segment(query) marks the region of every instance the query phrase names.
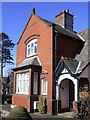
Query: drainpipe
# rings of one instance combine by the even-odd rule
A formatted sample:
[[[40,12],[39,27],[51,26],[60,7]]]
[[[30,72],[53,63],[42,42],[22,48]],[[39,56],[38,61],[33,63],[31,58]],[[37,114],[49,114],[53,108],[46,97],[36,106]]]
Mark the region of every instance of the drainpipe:
[[[3,46],[3,42],[1,38],[0,40],[0,44],[1,48],[0,49],[0,85],[1,83],[0,88],[0,104],[2,104],[2,94],[1,96],[2,92],[1,90],[2,88],[2,84],[3,72],[3,56],[2,52]]]
[[[53,110],[54,108],[53,113],[53,115],[57,115],[58,111],[57,108],[58,102],[56,96],[57,98],[56,93],[56,83],[55,76],[53,76],[53,93],[54,105]],[[55,39],[54,45],[55,43],[54,54],[54,72],[57,65],[57,37],[59,34],[57,30],[54,31],[55,35],[54,33],[55,36],[54,39],[55,37],[54,41]]]
[[[56,69],[57,63],[57,38],[59,35],[58,31],[56,29],[55,34],[55,55],[54,59],[55,63],[54,66]]]

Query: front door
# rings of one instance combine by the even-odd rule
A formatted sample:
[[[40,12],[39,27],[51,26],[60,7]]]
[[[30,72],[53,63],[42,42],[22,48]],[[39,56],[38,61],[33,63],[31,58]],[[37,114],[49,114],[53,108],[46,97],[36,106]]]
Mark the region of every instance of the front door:
[[[61,105],[61,109],[64,109],[69,108],[69,80],[66,80],[66,79],[62,81],[60,85],[60,93]]]

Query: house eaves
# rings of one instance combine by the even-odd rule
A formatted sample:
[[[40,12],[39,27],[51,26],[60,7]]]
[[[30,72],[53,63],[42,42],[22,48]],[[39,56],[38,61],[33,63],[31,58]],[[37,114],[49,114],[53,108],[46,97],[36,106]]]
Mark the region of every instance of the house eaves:
[[[78,77],[86,68],[90,63],[90,62],[86,61],[82,61],[84,62],[81,62],[81,64],[77,72]]]
[[[61,34],[68,36],[72,38],[78,39],[79,40],[84,41],[84,40],[81,36],[74,32],[64,28],[61,26],[55,23],[49,21],[40,17],[37,15],[33,13],[32,13],[25,27],[19,40],[17,44],[19,43],[22,36],[27,27],[28,24],[32,16],[35,16],[36,17],[43,22],[49,26],[49,27],[53,25],[55,26],[55,30],[56,30]]]
[[[24,69],[29,68],[32,66],[41,66],[41,64],[37,56],[34,57],[28,58],[27,58],[22,61],[18,66],[15,67],[17,68],[13,68],[13,71],[20,69]]]
[[[67,59],[61,59],[57,67],[56,68],[54,75],[57,80],[58,76],[60,76],[63,69],[66,68],[67,69],[69,74],[72,76],[76,76],[76,72],[79,62],[75,60]]]
[[[74,32],[64,28],[62,26],[55,24],[55,30],[59,31],[57,32],[59,33],[66,36],[77,39],[78,40],[85,42],[83,41],[85,41],[81,36]]]

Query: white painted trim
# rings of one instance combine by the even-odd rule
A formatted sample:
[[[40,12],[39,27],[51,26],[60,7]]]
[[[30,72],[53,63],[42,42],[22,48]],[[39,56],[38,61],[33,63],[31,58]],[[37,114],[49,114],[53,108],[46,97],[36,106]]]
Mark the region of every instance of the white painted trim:
[[[61,73],[66,73],[64,74],[68,73],[68,70],[66,68],[64,68]]]
[[[79,68],[80,68],[81,63],[80,61],[75,72],[75,75],[77,73]]]
[[[64,81],[62,80],[67,79],[72,80],[75,86],[74,90],[75,88],[75,101],[77,101],[78,97],[78,80],[73,77],[69,74],[63,74],[62,76],[61,74],[58,80],[58,87],[60,85],[61,81]],[[56,92],[58,92],[57,95],[58,93],[57,97],[58,99],[59,95],[59,91]],[[57,90],[57,89],[56,88],[56,90]]]
[[[60,75],[58,82],[58,84],[60,84],[62,80],[67,79],[68,79],[72,80],[75,85],[77,83],[77,79],[76,79],[69,74],[62,74],[64,75]]]
[[[47,95],[47,93],[48,83],[47,78],[42,78],[41,81],[41,94],[43,95]],[[47,91],[43,92],[43,87],[44,83],[43,85],[44,79],[46,82],[46,90]]]
[[[85,39],[82,37],[77,33],[77,34],[82,40],[83,41],[85,42]]]
[[[37,59],[40,65],[41,67],[42,65],[38,56],[35,56]]]

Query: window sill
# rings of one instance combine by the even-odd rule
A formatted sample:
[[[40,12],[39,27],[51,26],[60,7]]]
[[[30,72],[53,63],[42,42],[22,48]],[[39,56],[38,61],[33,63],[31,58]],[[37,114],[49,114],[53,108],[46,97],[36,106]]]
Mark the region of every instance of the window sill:
[[[28,56],[26,56],[26,58],[33,57],[38,55],[38,53],[33,54]]]
[[[18,95],[30,95],[27,93],[15,93]]]
[[[47,96],[47,93],[41,93],[41,95],[43,95]]]

